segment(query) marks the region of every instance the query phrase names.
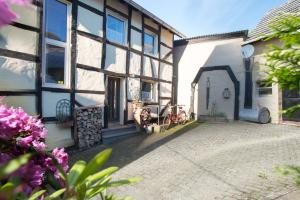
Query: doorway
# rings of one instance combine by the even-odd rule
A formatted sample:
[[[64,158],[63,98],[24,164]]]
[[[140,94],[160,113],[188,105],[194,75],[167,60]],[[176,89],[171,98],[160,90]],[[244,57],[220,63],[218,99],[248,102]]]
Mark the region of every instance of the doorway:
[[[120,78],[108,77],[108,84],[107,88],[108,92],[108,98],[107,96],[108,102],[108,122],[111,123],[116,123],[120,121]]]

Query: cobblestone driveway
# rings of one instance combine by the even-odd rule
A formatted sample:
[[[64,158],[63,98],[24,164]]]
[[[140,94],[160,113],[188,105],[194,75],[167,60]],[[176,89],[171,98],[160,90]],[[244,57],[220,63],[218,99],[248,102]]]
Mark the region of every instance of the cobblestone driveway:
[[[280,164],[300,165],[300,128],[282,125],[262,125],[239,122],[234,123],[204,124],[186,133],[173,138],[145,153],[132,162],[126,162],[116,176],[120,178],[131,177],[143,177],[143,181],[135,185],[123,187],[114,191],[122,196],[127,195],[132,196],[138,200],[187,200],[234,199],[240,200],[265,199],[267,200],[272,199],[293,200],[300,199],[300,194],[294,185],[292,180],[286,180],[277,176],[274,172],[273,166]],[[139,144],[131,143],[128,139],[127,144],[129,149],[131,145],[136,145],[136,149],[139,149]],[[120,161],[128,158],[113,158]],[[122,154],[121,150],[114,155]],[[127,147],[123,145],[125,152]]]

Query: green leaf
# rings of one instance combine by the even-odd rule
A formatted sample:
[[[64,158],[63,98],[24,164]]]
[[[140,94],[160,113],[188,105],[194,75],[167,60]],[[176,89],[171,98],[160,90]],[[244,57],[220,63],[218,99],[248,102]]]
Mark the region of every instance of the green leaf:
[[[115,181],[113,181],[106,184],[104,186],[108,188],[111,187],[117,187],[130,184],[136,183],[141,181],[143,179],[139,178],[128,178],[130,179]]]
[[[30,154],[26,154],[21,156],[20,156],[15,159],[14,159],[10,161],[6,164],[0,167],[0,180],[6,177],[21,167],[28,162],[32,155]]]
[[[38,198],[46,192],[46,190],[40,190],[42,191],[38,191],[31,195],[31,197],[27,200],[34,200]]]
[[[70,170],[69,175],[68,173],[67,180],[68,182],[70,187],[73,187],[81,174],[85,168],[86,166],[86,162],[84,161],[77,161]]]
[[[45,200],[51,200],[56,199],[62,195],[66,190],[64,187],[63,189],[61,189],[53,193],[49,196],[46,197]]]
[[[76,184],[77,182],[77,184],[81,182],[90,175],[95,173],[96,172],[103,166],[110,156],[112,152],[112,149],[108,149],[104,151],[103,151],[94,157],[87,165],[84,170],[78,178]]]
[[[90,185],[92,183],[96,181],[98,181],[105,177],[110,175],[118,170],[118,167],[111,167],[109,168],[108,168],[97,173],[89,176],[89,177],[86,178],[86,182]]]
[[[11,182],[7,182],[5,185],[1,186],[0,191],[0,199],[10,199],[12,198],[14,189],[15,189],[15,185]]]

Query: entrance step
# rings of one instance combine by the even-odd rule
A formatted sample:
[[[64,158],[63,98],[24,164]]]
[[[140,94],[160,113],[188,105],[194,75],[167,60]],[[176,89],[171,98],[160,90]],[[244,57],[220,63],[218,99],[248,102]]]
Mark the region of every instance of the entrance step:
[[[105,129],[102,130],[103,142],[105,144],[114,142],[114,141],[122,139],[139,133],[139,132],[137,129],[135,124],[129,124],[131,125],[121,126],[112,127]]]

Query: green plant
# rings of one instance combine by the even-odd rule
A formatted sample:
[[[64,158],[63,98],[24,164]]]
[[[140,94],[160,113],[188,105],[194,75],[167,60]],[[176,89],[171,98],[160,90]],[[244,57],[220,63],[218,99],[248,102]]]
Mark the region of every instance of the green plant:
[[[274,19],[270,26],[271,34],[264,36],[265,40],[268,41],[272,39],[278,39],[283,44],[280,46],[270,45],[265,55],[266,62],[263,64],[267,67],[266,72],[268,75],[268,82],[273,83],[277,83],[281,88],[286,89],[299,89],[300,83],[300,17],[299,19],[300,13],[290,13],[286,14],[282,14]],[[296,105],[283,112],[290,115],[300,109],[300,105]]]
[[[0,167],[0,179],[2,184],[0,186],[0,199],[27,199],[32,200],[37,199],[43,196],[45,200],[61,199],[72,200],[83,200],[90,199],[98,195],[103,200],[121,200],[113,195],[107,195],[107,189],[134,183],[139,182],[140,178],[132,178],[123,180],[113,181],[111,175],[117,171],[118,167],[110,167],[100,171],[100,170],[111,155],[112,151],[110,148],[96,155],[89,163],[82,161],[78,161],[73,165],[68,173],[64,172],[61,166],[56,162],[54,163],[59,171],[59,175],[63,181],[63,187],[59,187],[59,184],[55,183],[55,179],[50,180],[48,184],[55,188],[53,193],[49,194],[49,190],[45,189],[41,190],[34,190],[29,198],[22,191],[18,191],[19,183],[17,177],[12,177],[6,181],[3,180],[28,162],[33,155],[29,154],[23,155],[8,162]],[[128,197],[123,200],[132,199]]]

